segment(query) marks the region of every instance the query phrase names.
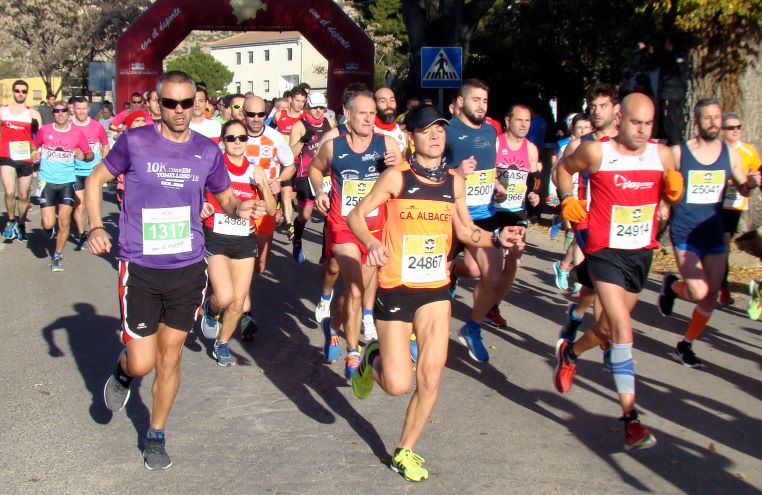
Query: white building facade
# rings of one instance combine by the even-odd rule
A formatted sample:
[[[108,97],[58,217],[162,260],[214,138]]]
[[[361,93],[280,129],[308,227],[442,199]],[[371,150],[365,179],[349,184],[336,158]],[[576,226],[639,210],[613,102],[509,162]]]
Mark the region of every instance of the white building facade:
[[[248,32],[215,42],[209,46],[210,54],[234,73],[233,80],[227,89],[229,93],[244,93],[251,92],[266,99],[278,97],[298,84],[305,82],[315,89],[324,91],[327,87],[327,61],[298,31],[286,31],[282,32]]]

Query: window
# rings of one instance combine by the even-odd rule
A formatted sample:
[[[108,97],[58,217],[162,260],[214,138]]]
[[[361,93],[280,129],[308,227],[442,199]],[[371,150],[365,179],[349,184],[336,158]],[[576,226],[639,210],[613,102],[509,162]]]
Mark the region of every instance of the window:
[[[264,83],[264,91],[265,93],[269,93],[270,91],[270,82],[269,80],[265,80]]]
[[[248,54],[248,61],[249,63],[253,63],[254,61],[254,53],[253,51],[249,51]]]
[[[288,61],[292,61],[293,59],[293,49],[291,48],[287,48],[287,59]]]
[[[270,59],[270,51],[268,50],[264,50],[264,57],[265,61],[269,61]]]
[[[236,87],[236,93],[241,93],[241,82],[237,82],[235,83]]]
[[[236,52],[236,64],[239,65],[241,64],[241,52]]]
[[[254,91],[254,86],[253,81],[248,81],[247,85],[248,91],[253,93]]]

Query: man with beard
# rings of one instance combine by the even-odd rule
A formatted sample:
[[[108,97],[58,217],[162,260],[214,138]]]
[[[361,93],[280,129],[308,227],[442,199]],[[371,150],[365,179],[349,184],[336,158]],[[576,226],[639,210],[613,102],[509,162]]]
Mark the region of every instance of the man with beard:
[[[42,119],[37,110],[32,109],[25,105],[29,90],[28,84],[22,80],[17,80],[12,84],[13,98],[13,103],[2,108],[0,112],[0,173],[5,193],[5,203],[8,219],[3,235],[5,239],[10,240],[15,239],[26,240],[25,225],[29,202],[29,191],[33,174],[32,153],[33,149],[32,138],[33,131],[41,125]],[[18,218],[15,214],[18,205]],[[18,204],[16,199],[18,194]]]
[[[397,104],[394,92],[389,88],[383,87],[376,90],[374,94],[377,111],[374,127],[374,132],[380,134],[392,137],[399,146],[404,158],[406,153],[407,145],[407,136],[396,120]]]
[[[205,114],[208,98],[207,91],[202,87],[197,87],[191,119],[189,126],[191,130],[198,132],[218,144],[221,138],[221,130],[222,126],[220,122],[216,120],[207,118]]]
[[[670,234],[676,261],[682,279],[673,274],[665,274],[659,299],[659,308],[664,316],[671,316],[676,296],[696,303],[687,331],[672,353],[673,358],[684,365],[693,368],[704,367],[703,361],[697,357],[692,349],[692,342],[698,338],[711,317],[723,279],[728,254],[724,239],[724,226],[722,212],[722,205],[727,182],[731,176],[740,196],[747,196],[751,190],[759,186],[759,171],[747,173],[743,171],[740,155],[720,139],[722,112],[720,102],[712,97],[698,100],[694,107],[694,122],[698,135],[672,150],[686,185],[686,193],[682,201],[673,207],[670,220]]]

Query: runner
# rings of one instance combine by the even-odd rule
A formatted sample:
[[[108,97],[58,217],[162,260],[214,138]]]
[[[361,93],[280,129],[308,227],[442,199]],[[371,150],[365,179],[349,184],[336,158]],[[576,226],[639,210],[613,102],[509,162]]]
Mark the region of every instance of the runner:
[[[379,267],[379,288],[375,306],[379,337],[367,346],[359,372],[352,379],[353,390],[358,399],[368,398],[375,380],[388,395],[404,395],[411,389],[412,378],[407,337],[410,332],[417,333],[420,354],[416,370],[416,389],[410,400],[400,440],[388,465],[406,479],[415,482],[428,479],[428,471],[422,466],[424,459],[413,451],[436,403],[448,350],[450,317],[449,277],[446,259],[454,235],[468,245],[509,247],[523,243],[520,235],[508,239],[508,230],[500,238],[475,226],[471,220],[465,201],[465,187],[463,179],[448,169],[442,158],[445,148],[445,125],[449,124],[433,107],[426,106],[413,110],[405,121],[416,151],[409,162],[386,170],[370,192],[347,217],[348,224],[368,253],[368,264]],[[385,208],[388,215],[381,240],[369,230],[365,217],[380,208]]]
[[[42,119],[39,113],[25,105],[29,90],[28,84],[22,80],[17,80],[12,83],[13,103],[3,107],[0,113],[0,173],[5,194],[5,203],[8,219],[2,236],[7,240],[17,239],[22,241],[27,239],[25,223],[27,219],[29,200],[29,194],[34,168],[31,157],[33,149],[32,136],[41,124]]]
[[[385,168],[397,166],[401,160],[397,146],[391,138],[373,134],[373,124],[376,112],[373,94],[365,90],[354,94],[346,104],[349,133],[324,142],[310,165],[309,175],[313,190],[317,191],[315,201],[319,211],[327,216],[326,237],[326,254],[337,259],[344,284],[344,297],[340,301],[338,314],[332,318],[325,318],[322,323],[325,340],[324,350],[326,362],[334,363],[340,356],[338,331],[343,324],[347,346],[345,377],[351,379],[360,363],[359,343],[363,295],[372,277],[376,277],[376,267],[364,266],[367,251],[354,236],[346,225],[346,217],[361,199],[369,193],[378,177]],[[380,238],[384,217],[383,210],[373,210],[366,216],[369,227]],[[331,198],[321,188],[323,176],[329,169],[332,181]]]
[[[731,149],[735,149],[739,153],[743,171],[748,174],[751,170],[758,170],[762,165],[762,161],[755,147],[751,144],[742,142],[742,120],[736,113],[728,112],[723,115],[723,139]],[[749,199],[739,194],[733,182],[729,179],[726,187],[723,204],[723,217],[725,246],[729,253],[731,239],[736,234],[740,218],[743,212],[749,209]],[[720,304],[731,305],[735,302],[730,293],[728,278],[729,266],[726,261],[726,268],[720,292]]]
[[[129,114],[136,110],[144,111],[144,103],[143,94],[136,92],[131,95],[129,104],[129,108],[127,108],[115,115],[110,124],[110,129],[115,132],[120,133],[128,128],[124,125],[124,121]],[[149,116],[148,112],[146,112],[146,118],[150,117]]]
[[[374,132],[380,134],[392,137],[399,147],[403,157],[407,155],[408,145],[407,135],[396,120],[397,106],[396,99],[394,93],[390,88],[383,87],[376,90],[374,94],[376,105],[377,113],[374,125]]]
[[[63,271],[62,258],[63,250],[69,237],[72,212],[75,204],[76,160],[87,162],[91,161],[94,155],[85,134],[69,122],[67,103],[60,101],[55,103],[52,111],[56,122],[44,125],[36,135],[33,143],[37,151],[31,156],[34,162],[40,162],[40,170],[38,184],[38,193],[41,212],[41,221],[43,228],[49,232],[52,240],[57,226],[57,233],[54,252],[51,258],[51,271],[56,272]]]
[[[722,208],[724,194],[728,180],[732,179],[738,193],[744,198],[759,185],[759,172],[754,171],[747,174],[743,171],[740,154],[719,139],[722,120],[722,111],[719,101],[713,98],[698,100],[694,107],[694,119],[697,135],[683,144],[672,148],[677,164],[686,184],[686,194],[682,201],[673,207],[670,218],[670,235],[676,261],[682,280],[673,274],[665,274],[659,299],[659,308],[664,316],[672,315],[675,298],[679,297],[697,303],[692,313],[690,323],[686,332],[671,354],[674,359],[691,368],[704,367],[703,361],[696,356],[692,348],[693,341],[699,337],[709,320],[714,309],[725,272],[728,253],[724,239]]]
[[[190,129],[199,133],[210,139],[215,143],[219,143],[220,139],[222,126],[219,121],[206,118],[205,114],[207,102],[207,93],[205,89],[197,87],[192,114],[191,121],[189,125]]]
[[[88,234],[85,226],[84,209],[84,187],[86,179],[91,173],[95,165],[108,154],[109,148],[108,138],[102,125],[97,121],[89,117],[90,103],[86,97],[75,97],[73,105],[74,117],[72,124],[84,134],[93,152],[94,157],[89,161],[75,160],[75,174],[76,178],[74,189],[76,202],[73,214],[78,234],[77,245],[74,251],[79,251],[86,247]]]
[[[213,291],[212,297],[207,298],[203,308],[202,329],[206,338],[215,339],[213,355],[219,365],[224,367],[236,365],[237,361],[230,351],[228,343],[238,327],[249,296],[257,253],[256,222],[250,219],[232,219],[226,215],[212,193],[207,191],[205,207],[211,206],[214,213],[204,220],[204,234],[209,276]],[[242,121],[230,120],[223,125],[221,133],[224,146],[224,159],[235,196],[242,201],[253,199],[265,201],[267,215],[275,214],[275,199],[270,191],[265,173],[259,165],[249,162],[245,155],[248,138],[246,126]],[[220,315],[225,314],[220,325]]]
[[[243,94],[237,93],[230,96],[229,105],[230,113],[230,117],[226,121],[231,119],[235,119],[243,121],[245,117],[244,112],[244,106],[246,97]]]
[[[315,91],[310,93],[307,99],[307,108],[302,119],[292,125],[289,140],[291,150],[296,158],[296,176],[293,182],[295,187],[298,207],[298,212],[293,224],[294,230],[292,255],[295,261],[302,264],[305,260],[302,245],[303,232],[312,215],[315,196],[311,189],[308,174],[309,166],[318,150],[321,137],[336,125],[333,121],[325,117],[327,102],[325,97],[322,93]]]
[[[124,172],[126,183],[123,212],[120,216],[119,241],[119,290],[122,319],[122,337],[125,347],[104,388],[105,405],[112,411],[123,411],[129,397],[132,378],[146,375],[155,369],[150,427],[146,434],[143,449],[144,464],[149,469],[166,469],[172,465],[165,447],[165,425],[179,387],[181,355],[186,338],[200,312],[207,286],[206,263],[204,259],[204,241],[200,217],[205,189],[213,193],[227,215],[232,218],[256,218],[264,212],[264,204],[260,201],[239,202],[232,191],[222,155],[215,144],[188,129],[195,92],[193,80],[182,71],[170,71],[161,76],[157,87],[161,103],[162,123],[130,130],[119,139],[109,154],[94,170],[86,184],[86,205],[91,227],[89,251],[97,256],[111,250],[111,242],[103,226],[101,211],[102,184]]]
[[[569,220],[577,223],[588,217],[590,226],[585,251],[588,258],[577,271],[586,284],[592,284],[603,310],[603,315],[596,315],[599,332],[612,338],[611,369],[623,414],[620,420],[624,422],[625,450],[649,447],[657,441],[650,430],[640,424],[635,406],[635,372],[632,355],[633,337],[631,314],[645,283],[651,264],[653,250],[659,246],[656,236],[660,199],[672,203],[679,201],[683,188],[682,176],[674,170],[674,161],[668,147],[650,142],[655,110],[651,99],[641,93],[632,93],[623,100],[619,135],[581,144],[573,154],[562,159],[558,167],[558,189],[562,203],[563,215]],[[554,387],[561,393],[568,392],[572,386],[578,356],[585,350],[561,337],[556,344],[557,365],[553,374]],[[572,196],[572,174],[585,172],[589,178],[589,197],[593,199],[587,212],[584,201]]]
[[[286,109],[276,113],[273,118],[278,130],[286,139],[286,143],[290,145],[289,139],[290,137],[292,126],[303,117],[303,111],[307,98],[307,93],[303,88],[297,87],[291,93],[288,106]],[[293,211],[294,188],[293,180],[289,180],[281,183],[281,203],[283,216],[282,225],[287,234],[289,241],[293,241],[294,235],[294,227],[292,223]]]
[[[144,109],[147,113],[149,123],[158,122],[161,120],[161,108],[157,91],[154,88],[146,92],[145,105]]]

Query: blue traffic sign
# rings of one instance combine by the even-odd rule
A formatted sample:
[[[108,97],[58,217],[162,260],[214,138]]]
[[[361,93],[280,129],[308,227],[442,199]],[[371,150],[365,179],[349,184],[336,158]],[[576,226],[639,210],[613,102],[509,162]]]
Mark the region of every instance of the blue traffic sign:
[[[462,77],[462,47],[423,47],[421,50],[421,88],[460,88]]]

